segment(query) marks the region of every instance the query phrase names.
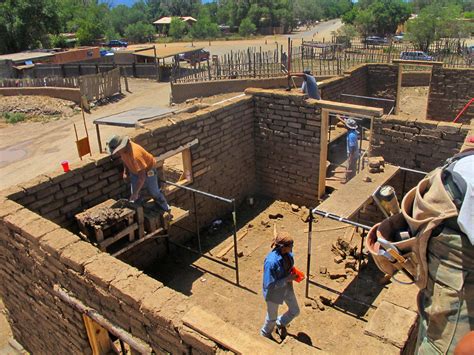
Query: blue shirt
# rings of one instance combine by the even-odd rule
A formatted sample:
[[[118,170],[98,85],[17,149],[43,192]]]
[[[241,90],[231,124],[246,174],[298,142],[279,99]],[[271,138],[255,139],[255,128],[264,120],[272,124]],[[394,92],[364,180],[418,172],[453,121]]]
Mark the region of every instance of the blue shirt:
[[[274,248],[267,256],[264,262],[263,287],[263,294],[266,301],[282,304],[286,294],[293,287],[292,282],[288,282],[289,271],[285,270],[285,263],[283,257],[278,248]],[[291,264],[290,269],[294,266],[293,253],[288,254]]]
[[[317,82],[315,78],[311,75],[305,74],[304,75],[306,79],[303,82],[301,90],[305,93],[311,98],[320,100],[321,99],[318,88]]]
[[[352,129],[351,128],[347,134],[347,153],[348,155],[351,153],[356,153],[358,149],[358,134],[357,130]]]

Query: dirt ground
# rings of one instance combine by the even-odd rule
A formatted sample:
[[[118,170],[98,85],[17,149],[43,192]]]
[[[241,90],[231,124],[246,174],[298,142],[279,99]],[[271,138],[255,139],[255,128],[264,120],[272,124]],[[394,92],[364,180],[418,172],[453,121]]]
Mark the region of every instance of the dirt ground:
[[[4,127],[8,124],[1,117],[2,114],[7,112],[12,113],[23,113],[29,120],[40,121],[46,121],[52,119],[66,118],[78,113],[79,109],[75,103],[71,101],[43,96],[0,96],[0,127]]]
[[[170,255],[160,261],[154,269],[147,272],[168,286],[190,297],[191,301],[235,326],[247,332],[258,335],[264,320],[266,311],[261,289],[263,260],[270,249],[273,233],[273,223],[277,223],[277,228],[291,233],[295,239],[294,255],[296,267],[306,273],[307,244],[307,225],[301,218],[308,210],[302,209],[294,213],[288,203],[257,198],[254,207],[244,206],[238,211],[239,234],[248,227],[248,233],[238,244],[238,250],[243,252],[243,256],[239,258],[240,278],[241,287],[235,285],[235,271],[193,254],[183,249],[172,246]],[[301,342],[309,346],[309,350],[320,350],[330,353],[338,353],[359,354],[361,349],[370,349],[370,354],[398,354],[400,349],[363,334],[367,321],[374,312],[372,308],[348,301],[312,284],[309,289],[309,299],[305,299],[305,282],[295,283],[295,288],[302,314],[289,326],[289,336],[281,345],[285,351],[291,350],[295,341]],[[356,279],[356,272],[348,273],[347,278],[329,279],[328,273],[335,269],[340,270],[341,266],[333,261],[335,256],[331,251],[331,245],[345,233],[346,227],[338,222],[326,220],[316,222],[312,245],[311,280],[368,304],[378,305],[386,289],[377,282],[382,275],[371,263],[364,269]],[[219,243],[225,238],[231,238],[230,221],[224,221],[224,227],[216,233],[205,233],[201,241],[203,249],[210,256],[215,256],[222,247]],[[324,310],[319,310],[314,301],[321,295],[334,300],[333,306],[324,306]],[[233,264],[233,249],[226,254],[229,259],[228,263]],[[279,213],[283,216],[277,220],[270,219],[269,215]],[[287,308],[283,306],[280,309],[280,314]],[[321,273],[325,267],[329,272]],[[197,249],[197,244],[191,246]]]
[[[424,87],[402,87],[400,104],[400,108],[399,117],[407,117],[411,119],[426,119],[426,114],[428,102],[429,86]]]

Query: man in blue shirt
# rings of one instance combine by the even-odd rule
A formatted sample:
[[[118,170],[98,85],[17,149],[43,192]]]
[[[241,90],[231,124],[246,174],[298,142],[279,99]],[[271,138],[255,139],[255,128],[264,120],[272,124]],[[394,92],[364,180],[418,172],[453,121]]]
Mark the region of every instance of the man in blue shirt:
[[[315,99],[320,100],[321,98],[318,87],[317,82],[315,78],[311,73],[310,69],[306,69],[303,73],[295,73],[291,74],[292,76],[301,77],[303,78],[303,83],[301,88],[302,92],[306,94],[311,98]]]
[[[347,145],[346,150],[347,148],[348,166],[346,172],[346,182],[347,182],[356,175],[356,166],[357,160],[359,156],[358,139],[358,130],[357,132],[358,126],[354,119],[349,118],[345,117],[344,120],[345,125],[348,130],[346,141]]]
[[[293,245],[293,239],[287,232],[278,232],[272,245],[273,250],[267,255],[264,264],[263,287],[263,293],[267,306],[267,313],[265,322],[260,332],[262,336],[273,339],[272,332],[276,325],[278,333],[282,339],[286,337],[286,327],[300,312],[293,286],[293,282],[297,276],[291,273],[294,263],[292,251]],[[288,307],[288,311],[278,318],[278,308],[284,301]]]

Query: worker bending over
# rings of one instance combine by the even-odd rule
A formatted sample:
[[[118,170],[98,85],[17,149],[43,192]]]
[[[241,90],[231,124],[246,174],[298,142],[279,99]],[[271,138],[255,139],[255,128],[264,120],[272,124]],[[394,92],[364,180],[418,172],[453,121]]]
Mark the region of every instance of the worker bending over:
[[[291,272],[294,265],[294,261],[292,251],[294,240],[287,232],[280,232],[276,235],[272,245],[273,250],[267,255],[264,264],[263,287],[263,293],[267,307],[267,313],[265,323],[261,329],[260,334],[265,337],[273,340],[272,333],[276,325],[278,334],[282,339],[286,337],[287,333],[286,327],[300,312],[293,286],[293,282],[298,277]],[[288,307],[288,311],[278,318],[278,308],[284,301]]]
[[[155,158],[141,146],[131,141],[128,136],[120,136],[114,135],[109,140],[107,144],[107,151],[112,155],[118,154],[124,164],[123,179],[125,180],[130,176],[131,184],[131,192],[130,201],[141,203],[140,193],[145,186],[153,198],[157,207],[165,213],[164,218],[172,219],[169,206],[164,195],[160,189],[158,183]]]
[[[301,89],[303,93],[307,94],[310,98],[314,99],[321,100],[321,98],[318,87],[317,82],[315,78],[311,73],[310,69],[306,69],[303,73],[292,73],[291,76],[300,77],[304,78],[303,79],[303,83]]]

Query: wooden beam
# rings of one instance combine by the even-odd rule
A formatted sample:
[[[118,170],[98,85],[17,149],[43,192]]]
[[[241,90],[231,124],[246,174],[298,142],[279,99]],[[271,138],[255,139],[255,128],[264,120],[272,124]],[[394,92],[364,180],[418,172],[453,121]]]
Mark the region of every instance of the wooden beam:
[[[111,341],[107,330],[94,321],[89,317],[83,313],[83,318],[88,337],[92,350],[93,355],[104,355],[108,354],[112,350],[111,345]]]
[[[138,351],[142,354],[150,354],[154,353],[152,348],[142,340],[134,336],[122,328],[113,324],[94,309],[87,306],[79,300],[71,295],[63,288],[56,284],[53,287],[54,293],[64,302],[80,312],[86,315],[108,331],[126,343],[132,348]]]
[[[224,247],[219,250],[216,255],[217,258],[221,258],[225,256],[234,246],[234,243],[233,238],[226,243]],[[239,241],[245,237],[248,233],[248,226],[246,230],[245,230],[237,236],[237,240]]]
[[[158,161],[162,161],[171,157],[182,152],[187,149],[199,143],[199,141],[197,138],[192,141],[188,143],[173,150],[169,151],[165,153],[155,157],[155,160]]]
[[[403,75],[403,67],[399,62],[397,65],[398,69],[397,84],[397,90],[395,106],[394,114],[396,115],[399,114],[399,109],[401,98],[402,81]]]
[[[435,65],[441,66],[445,63],[442,62],[434,61],[412,60],[406,60],[398,59],[394,59],[393,58],[392,63],[396,64],[409,65],[431,66],[437,66]]]
[[[338,102],[333,101],[321,100],[308,99],[307,102],[328,110],[332,112],[343,112],[347,114],[349,113],[373,117],[373,116],[377,117],[381,117],[383,114],[383,108],[377,108],[366,106],[357,105]]]
[[[327,135],[329,120],[329,111],[323,108],[321,118],[320,143],[320,151],[319,158],[320,156],[319,167],[318,194],[318,198],[320,199],[324,196],[326,188],[326,170],[327,170],[326,166],[328,145],[328,133]]]

